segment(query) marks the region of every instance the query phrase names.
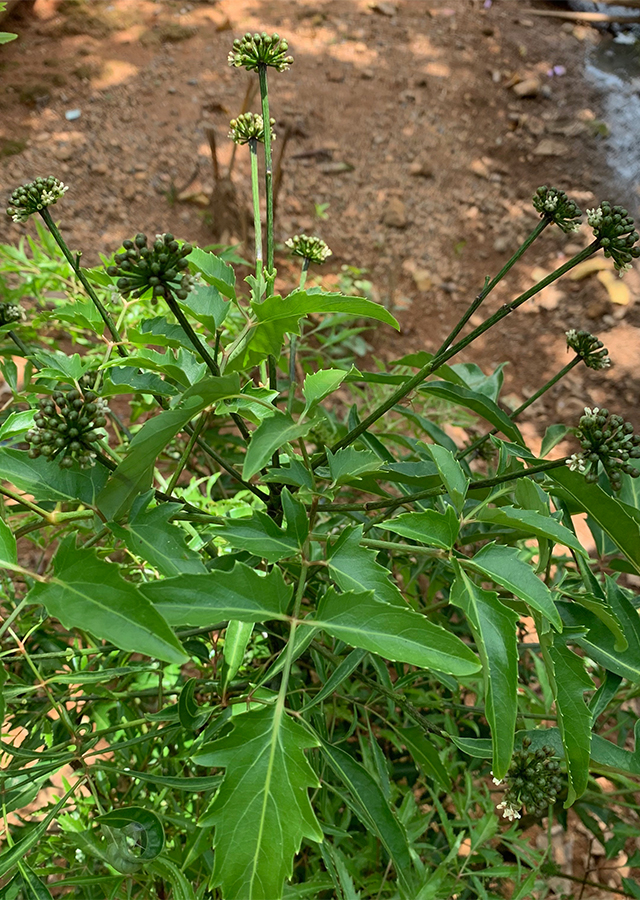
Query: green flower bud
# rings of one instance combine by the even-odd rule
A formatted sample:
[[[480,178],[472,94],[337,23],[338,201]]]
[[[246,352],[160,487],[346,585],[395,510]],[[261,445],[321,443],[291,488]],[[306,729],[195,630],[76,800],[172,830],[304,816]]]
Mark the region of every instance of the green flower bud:
[[[56,203],[69,188],[52,175],[45,178],[39,177],[14,190],[10,198],[10,203],[6,211],[15,223],[22,223],[27,221],[30,215],[41,211],[45,208]]]
[[[587,210],[587,222],[593,229],[594,235],[604,250],[605,257],[612,259],[615,268],[621,276],[630,269],[632,260],[640,256],[640,248],[635,246],[639,238],[638,234],[634,229],[634,223],[627,210],[619,206],[613,206],[607,201],[603,201],[598,208]]]
[[[253,140],[257,142],[264,143],[264,128],[263,117],[259,114],[247,112],[230,121],[230,125],[229,138],[239,145],[246,144]],[[275,119],[271,118],[270,123],[271,128],[270,135],[272,141],[276,139],[276,135],[272,128],[275,123]]]
[[[188,261],[186,257],[194,250],[191,244],[186,243],[181,246],[170,233],[158,235],[150,250],[146,235],[138,233],[133,240],[124,240],[123,245],[126,252],[117,253],[114,258],[114,264],[107,267],[107,273],[113,277],[120,276],[115,284],[122,295],[138,298],[150,291],[154,301],[168,292],[188,292],[193,289],[196,279],[188,273]]]
[[[281,72],[286,71],[293,62],[293,58],[286,55],[289,44],[276,33],[269,35],[264,32],[260,34],[246,33],[244,37],[234,40],[233,47],[228,56],[228,62],[231,67],[239,68],[243,67],[248,71],[258,71],[262,65],[272,67]]]
[[[560,229],[566,233],[570,233],[579,230],[582,213],[576,204],[570,199],[564,191],[549,187],[545,185],[538,188],[532,200],[534,208],[539,212],[541,217],[556,223]]]
[[[304,234],[297,234],[285,241],[285,243],[291,250],[293,255],[299,256],[311,263],[322,264],[333,253],[321,238]]]

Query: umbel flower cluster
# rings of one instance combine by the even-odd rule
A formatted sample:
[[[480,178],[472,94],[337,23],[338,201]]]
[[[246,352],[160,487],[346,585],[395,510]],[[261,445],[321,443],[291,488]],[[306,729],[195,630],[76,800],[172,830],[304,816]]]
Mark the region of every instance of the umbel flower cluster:
[[[158,234],[150,248],[145,233],[138,233],[133,240],[123,240],[123,250],[115,254],[115,265],[107,266],[107,273],[114,277],[118,276],[117,288],[124,297],[139,298],[148,291],[152,291],[153,300],[171,293],[183,301],[195,284],[194,278],[189,274],[187,257],[192,251],[192,246],[186,242],[181,246],[171,233]]]
[[[322,264],[333,253],[328,246],[321,238],[304,234],[299,234],[290,238],[285,241],[286,246],[290,248],[293,255],[301,257],[307,260],[311,263]]]
[[[9,205],[6,211],[15,223],[22,223],[27,221],[30,215],[56,203],[58,199],[69,189],[53,175],[45,178],[39,177],[15,189],[11,195]]]
[[[248,143],[253,140],[257,142],[264,143],[265,138],[263,117],[259,114],[247,112],[230,121],[230,125],[229,138],[235,143],[240,145]],[[273,125],[275,125],[275,119],[271,118],[270,123],[271,128],[270,133],[270,137],[272,141],[276,139],[276,134],[273,129]]]
[[[91,464],[94,454],[91,447],[103,436],[98,430],[106,425],[107,402],[91,390],[79,390],[74,388],[65,392],[57,391],[50,396],[40,400],[38,404],[38,410],[34,418],[34,427],[28,431],[26,437],[30,445],[29,456],[34,459],[43,456],[51,460],[58,459],[60,466],[66,468],[72,466],[74,460],[78,461],[81,467],[86,467]]]
[[[611,363],[607,349],[599,339],[590,333],[583,330],[578,331],[572,329],[566,332],[567,347],[573,350],[582,360],[586,366],[594,370],[602,370],[610,367]]]
[[[553,748],[544,746],[534,751],[531,750],[531,738],[524,737],[522,749],[514,752],[508,772],[504,779],[507,786],[503,799],[496,808],[502,811],[504,817],[512,820],[521,818],[521,808],[525,806],[528,813],[538,817],[543,816],[550,805],[555,803],[557,795],[561,788],[561,781],[558,773],[559,767],[558,761],[552,758],[554,754]],[[504,783],[494,778],[495,785]]]
[[[21,308],[16,304],[9,302],[0,302],[0,327],[12,324],[22,319],[23,314]]]
[[[565,191],[544,186],[538,188],[532,200],[533,206],[540,214],[541,218],[546,218],[556,223],[560,229],[566,233],[579,231],[582,213],[578,206],[568,196]]]
[[[243,37],[234,40],[233,47],[228,56],[228,62],[231,67],[239,68],[243,67],[248,71],[258,71],[261,66],[270,66],[281,72],[287,70],[293,62],[293,57],[287,55],[288,43],[276,33],[269,35],[265,31],[261,34],[246,33]]]
[[[615,268],[621,276],[630,269],[632,259],[640,257],[640,248],[635,246],[640,236],[634,227],[634,221],[628,214],[627,210],[620,206],[612,206],[608,201],[603,201],[598,208],[587,210],[587,221],[592,228],[603,249],[605,257],[612,259]]]
[[[585,475],[588,482],[598,481],[598,464],[601,463],[614,490],[620,490],[622,483],[622,474],[626,473],[635,478],[640,476],[640,470],[631,464],[628,460],[640,458],[640,435],[634,434],[634,426],[617,415],[609,415],[608,409],[585,408],[576,433],[583,450],[569,459],[569,468]]]

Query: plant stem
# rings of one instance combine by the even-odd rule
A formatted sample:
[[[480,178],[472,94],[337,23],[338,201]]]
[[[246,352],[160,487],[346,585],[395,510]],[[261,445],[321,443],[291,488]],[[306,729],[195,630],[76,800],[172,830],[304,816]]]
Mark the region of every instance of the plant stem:
[[[460,320],[445,340],[435,355],[438,356],[446,350],[457,336],[472,316],[499,282],[503,279],[513,266],[522,256],[528,248],[540,235],[545,228],[550,224],[551,220],[545,217],[535,228],[515,253],[491,281],[487,280],[483,288]]]
[[[257,140],[254,138],[249,141],[251,168],[251,176],[254,222],[255,252],[255,259],[256,267],[255,272],[256,278],[259,282],[263,269],[263,252],[261,218],[259,192],[259,180],[257,146]],[[260,297],[255,299],[259,301]]]
[[[541,396],[562,378],[581,361],[581,356],[576,356],[573,360],[564,367],[520,406],[508,416],[513,421],[516,419]],[[481,446],[489,437],[498,433],[499,429],[495,428],[493,430],[477,438],[473,443],[456,454],[456,459],[463,459]]]
[[[194,446],[207,419],[207,412],[203,411],[197,423],[194,427],[187,444],[182,454],[178,464],[171,477],[166,492],[167,494],[171,495],[182,472],[188,461]]]
[[[295,397],[295,391],[297,386],[295,364],[296,366],[297,339],[297,335],[291,333],[290,337],[289,356],[289,387],[287,407],[287,411],[290,415]],[[309,259],[304,257],[302,266],[299,286],[299,290],[304,288],[310,263]]]
[[[487,319],[466,337],[436,356],[369,415],[330,448],[333,453],[351,444],[372,425],[402,400],[443,364],[469,345],[479,337],[529,299],[595,253],[600,248],[600,242],[596,240],[557,269],[511,302],[505,304],[494,314]],[[326,462],[326,452],[317,455],[313,460],[314,468]]]
[[[35,369],[39,370],[41,367],[40,363],[36,360],[32,353],[17,334],[13,330],[9,330],[7,333],[9,337],[16,345],[20,350],[24,357],[29,360]]]
[[[267,78],[267,65],[261,64],[258,68],[264,132],[265,178],[266,210],[266,245],[267,255],[266,264],[268,277],[272,273],[274,265],[274,232],[273,209],[273,182],[270,117]]]
[[[97,309],[116,345],[116,349],[120,356],[126,357],[127,353],[122,344],[122,339],[110,316],[83,272],[77,260],[73,256],[52,218],[47,207],[40,210],[40,214],[59,247]]]

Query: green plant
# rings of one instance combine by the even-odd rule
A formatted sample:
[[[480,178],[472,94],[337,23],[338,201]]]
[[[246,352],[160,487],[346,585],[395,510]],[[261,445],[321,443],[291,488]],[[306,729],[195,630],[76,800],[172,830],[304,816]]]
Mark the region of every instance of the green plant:
[[[0,45],[15,40],[18,36],[17,34],[13,33],[0,32]],[[3,2],[0,2],[0,14],[2,14],[6,9],[7,4],[6,0],[3,0]]]
[[[511,416],[501,408],[502,366],[488,376],[475,365],[451,362],[468,345],[574,266],[603,248],[624,271],[639,239],[625,212],[605,204],[589,214],[595,237],[588,247],[460,338],[472,315],[547,227],[573,232],[580,211],[562,192],[542,187],[533,199],[541,221],[499,273],[487,282],[439,350],[405,355],[390,370],[360,371],[349,365],[313,368],[305,319],[343,315],[396,327],[393,315],[369,298],[306,286],[308,268],[329,255],[321,240],[297,235],[287,244],[302,260],[299,286],[285,297],[276,293],[267,67],[286,70],[292,61],[278,35],[249,35],[234,43],[230,64],[258,72],[262,111],[231,126],[236,138],[250,149],[254,197],[255,265],[243,294],[233,266],[219,255],[162,234],[151,243],[141,231],[102,267],[85,270],[62,237],[49,209],[65,189],[55,178],[38,179],[13,192],[9,213],[20,223],[36,214],[44,222],[29,250],[2,248],[3,296],[0,352],[13,400],[0,427],[0,553],[4,589],[0,679],[6,715],[1,783],[6,842],[0,861],[5,897],[145,898],[267,900],[278,898],[494,898],[510,881],[514,897],[544,896],[548,851],[531,848],[518,830],[522,824],[606,807],[594,775],[603,771],[626,794],[640,771],[640,744],[628,741],[624,710],[640,683],[640,621],[629,575],[640,575],[640,527],[637,437],[615,414],[588,410],[574,429],[583,446],[574,457],[544,458],[569,429],[551,425],[538,458],[528,449],[516,422],[520,413],[578,364],[597,372],[609,359],[597,337],[568,331],[572,359]],[[435,408],[486,422],[476,439],[460,448],[429,413]],[[82,354],[53,347],[46,326],[58,318],[71,325]],[[586,513],[599,552],[592,560],[572,527],[575,513]],[[264,258],[257,155],[265,156],[266,225]],[[49,315],[15,312],[21,293],[30,293]],[[48,304],[48,278],[65,287],[66,300]],[[615,847],[625,840],[627,822],[618,816]],[[27,361],[22,386],[12,357]],[[538,640],[522,641],[525,623]],[[344,273],[358,285],[363,270]]]

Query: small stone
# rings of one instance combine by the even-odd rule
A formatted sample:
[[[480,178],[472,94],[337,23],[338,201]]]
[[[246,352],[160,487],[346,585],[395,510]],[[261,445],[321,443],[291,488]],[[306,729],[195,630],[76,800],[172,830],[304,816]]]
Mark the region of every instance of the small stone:
[[[368,68],[364,69],[360,72],[360,78],[363,80],[371,80],[375,79],[375,70]]]
[[[343,161],[335,161],[324,164],[320,167],[320,171],[324,174],[341,174],[353,171],[355,166]]]
[[[387,201],[383,210],[382,222],[387,226],[402,229],[406,228],[408,223],[406,208],[405,204],[399,197],[390,197]]]
[[[434,178],[435,174],[431,165],[430,165],[423,159],[416,159],[409,165],[409,174],[415,177]]]
[[[65,111],[65,119],[68,121],[74,121],[81,117],[81,109],[72,109]]]
[[[511,243],[510,239],[506,236],[498,236],[494,242],[493,247],[496,252],[503,253],[509,250]]]
[[[489,169],[486,163],[481,159],[475,159],[470,165],[470,169],[472,173],[481,178],[488,179],[490,174]]]
[[[327,81],[334,83],[340,83],[344,82],[345,78],[344,72],[341,72],[330,69],[326,71],[326,75]]]
[[[388,17],[392,17],[396,15],[397,11],[397,7],[395,3],[389,2],[385,2],[381,1],[370,4],[373,11]]]
[[[527,78],[514,85],[512,89],[516,96],[523,98],[534,98],[539,94],[541,87],[541,82],[536,78]]]
[[[569,148],[567,144],[563,142],[548,138],[541,140],[533,152],[536,156],[563,156],[569,154]]]
[[[431,272],[425,269],[417,269],[411,273],[417,289],[422,292],[426,292],[432,289],[434,285],[433,276]]]
[[[108,165],[104,162],[98,162],[91,165],[91,173],[99,175],[104,175],[108,174],[109,170]]]

